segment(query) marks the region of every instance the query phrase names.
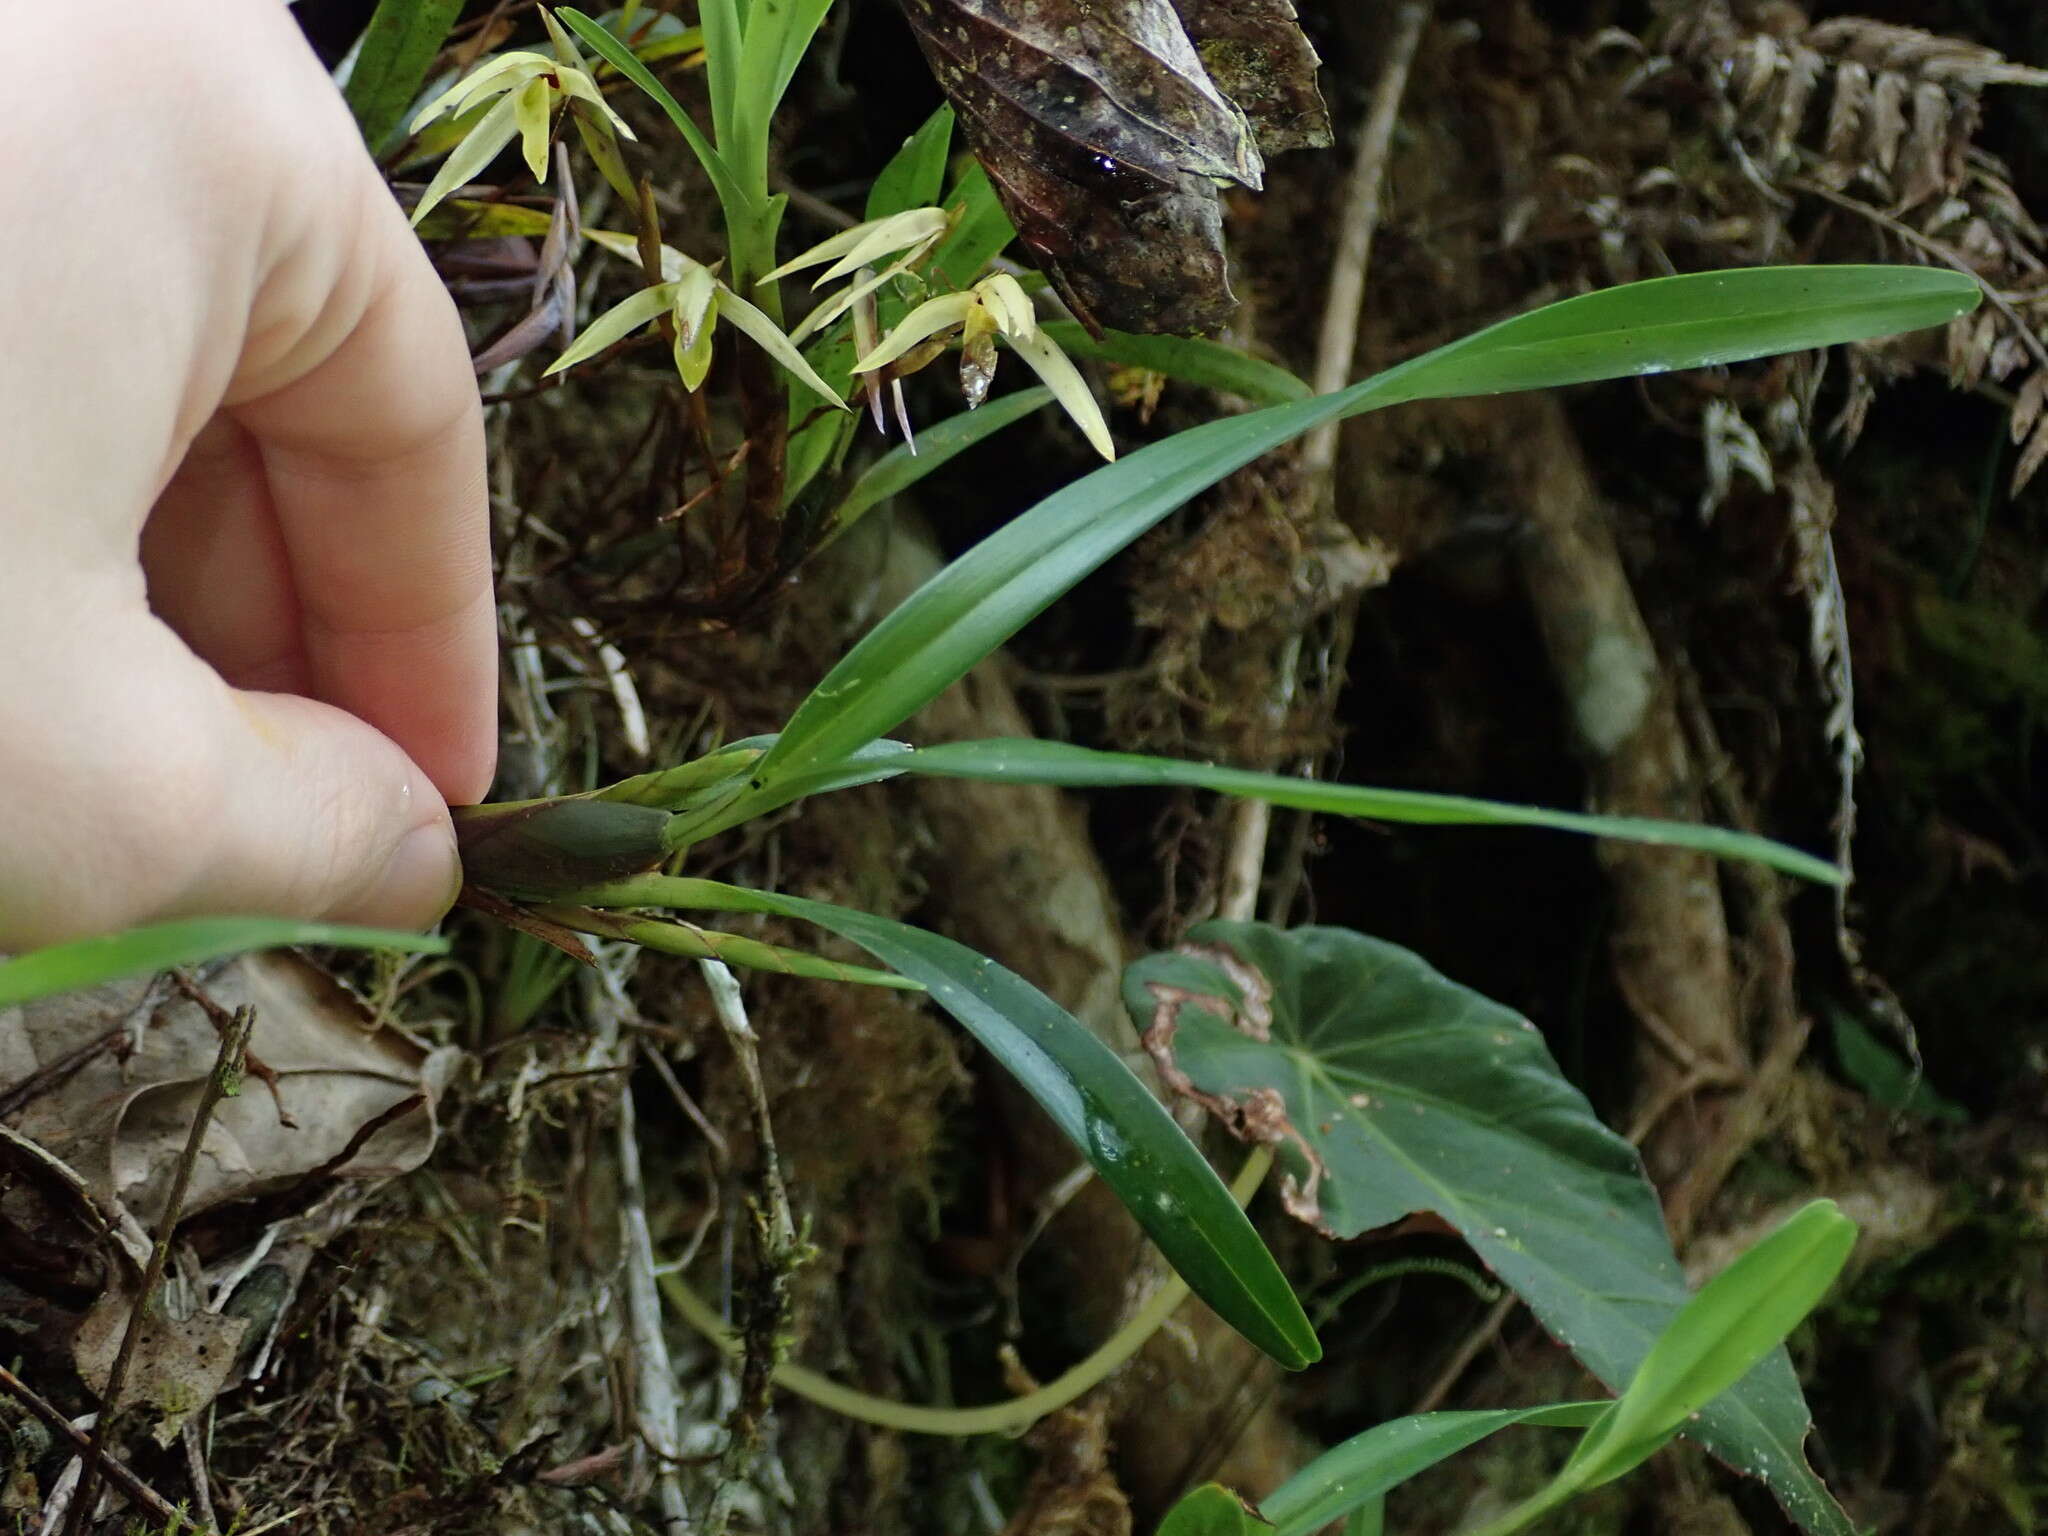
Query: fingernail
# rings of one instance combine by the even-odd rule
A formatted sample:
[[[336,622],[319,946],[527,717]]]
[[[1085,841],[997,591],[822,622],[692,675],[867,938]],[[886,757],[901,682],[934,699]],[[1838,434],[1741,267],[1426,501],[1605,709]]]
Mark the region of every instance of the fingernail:
[[[451,907],[461,887],[461,868],[452,830],[444,821],[414,829],[402,839],[371,896],[363,904],[364,920],[378,925],[421,930],[438,921]]]

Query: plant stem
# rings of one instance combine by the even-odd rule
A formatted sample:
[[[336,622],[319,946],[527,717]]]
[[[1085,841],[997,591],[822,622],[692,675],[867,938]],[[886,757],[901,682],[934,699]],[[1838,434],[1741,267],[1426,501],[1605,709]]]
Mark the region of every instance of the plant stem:
[[[248,1042],[256,1017],[253,1006],[245,1006],[235,1011],[222,1031],[215,1065],[200,1093],[185,1146],[176,1165],[150,1256],[139,1284],[137,1297],[110,1368],[92,1435],[91,1453],[85,1458],[65,1527],[65,1536],[78,1536],[98,1493],[98,1473],[109,1460],[106,1449],[128,1368],[141,1333],[145,1315],[164,1276],[172,1240],[213,1113],[221,1098],[239,1093]]]
[[[1165,1324],[1188,1295],[1187,1284],[1176,1275],[1169,1278],[1117,1332],[1086,1359],[1042,1387],[1008,1402],[972,1408],[944,1408],[909,1404],[856,1391],[815,1372],[786,1362],[777,1365],[771,1377],[777,1386],[842,1415],[868,1423],[912,1433],[954,1436],[1019,1432],[1084,1395],[1122,1365]],[[678,1273],[668,1273],[661,1278],[664,1294],[680,1315],[730,1357],[738,1358],[742,1341]],[[1241,1205],[1249,1202],[1272,1165],[1271,1148],[1255,1147],[1232,1184],[1232,1193]]]
[[[1567,1482],[1561,1475],[1537,1493],[1498,1517],[1475,1530],[1464,1532],[1460,1536],[1511,1536],[1562,1505],[1580,1491],[1576,1480]]]

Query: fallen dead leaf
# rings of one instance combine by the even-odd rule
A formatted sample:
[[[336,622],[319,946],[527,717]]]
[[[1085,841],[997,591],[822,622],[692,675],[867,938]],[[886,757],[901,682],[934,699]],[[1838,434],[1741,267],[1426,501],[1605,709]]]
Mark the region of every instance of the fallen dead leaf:
[[[222,1100],[205,1136],[180,1219],[243,1199],[291,1189],[310,1176],[378,1179],[409,1171],[426,1159],[435,1135],[433,1104],[454,1052],[431,1051],[394,1027],[378,1024],[352,995],[311,963],[287,953],[244,956],[205,975],[204,989],[223,1009],[256,1008],[250,1051],[267,1076],[252,1071],[239,1094]],[[122,1216],[132,1257],[136,1230],[154,1231],[205,1080],[213,1070],[220,1041],[211,1020],[197,1004],[145,982],[131,982],[0,1011],[0,1093],[118,1033],[121,1039],[54,1079],[7,1120],[11,1129],[75,1172],[95,1203]]]

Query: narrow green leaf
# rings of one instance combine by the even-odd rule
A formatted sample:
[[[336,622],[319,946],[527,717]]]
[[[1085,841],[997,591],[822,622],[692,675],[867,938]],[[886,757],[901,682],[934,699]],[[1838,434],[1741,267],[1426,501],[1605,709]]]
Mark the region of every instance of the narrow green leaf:
[[[1266,1536],[1274,1530],[1272,1523],[1258,1514],[1235,1492],[1217,1483],[1207,1483],[1189,1492],[1170,1509],[1157,1528],[1156,1536]]]
[[[699,793],[740,775],[757,760],[773,739],[772,735],[738,741],[686,763],[638,775],[610,784],[592,793],[592,798],[655,807],[670,811],[682,810]]]
[[[1402,400],[1457,398],[1677,371],[1879,337],[1939,324],[1975,309],[1983,294],[1977,279],[1952,271],[1913,266],[1838,266],[1752,268],[1656,279],[1589,293],[1512,318],[1390,370],[1370,382],[1375,406]]]
[[[735,780],[728,786],[732,792],[703,800],[690,813],[677,815],[669,830],[669,847],[674,851],[804,798],[889,780],[901,774],[901,762],[914,750],[907,744],[884,738],[868,744],[842,761],[805,774],[778,776],[770,783],[761,783],[751,774],[745,781]]]
[[[300,945],[385,949],[430,954],[446,953],[448,941],[438,936],[324,923],[260,917],[187,919],[134,928],[115,934],[47,947],[0,961],[0,1008],[176,966],[193,965],[246,951]]]
[[[743,110],[738,80],[744,51],[743,30],[735,0],[700,0],[699,14],[704,43],[706,85],[712,113],[715,141],[720,152],[744,175],[745,160],[739,153],[740,134],[736,125]]]
[[[962,676],[1068,589],[1186,501],[1232,471],[1323,422],[1400,402],[1470,391],[1537,387],[1684,365],[1719,363],[1943,322],[1974,307],[1981,294],[1973,280],[1922,268],[1840,267],[1750,270],[1659,280],[1589,294],[1510,320],[1335,394],[1281,405],[1195,427],[1092,472],[1039,503],[927,582],[852,649],[799,707],[761,771],[766,774],[808,770],[892,729]]]
[[[1893,1112],[1951,1124],[1967,1124],[1970,1116],[1962,1107],[1933,1088],[1905,1059],[1864,1025],[1851,1011],[1837,1003],[1828,1007],[1832,1043],[1842,1071],[1877,1104]]]
[[[1384,1422],[1338,1445],[1309,1464],[1260,1502],[1260,1512],[1278,1528],[1278,1536],[1306,1536],[1344,1517],[1421,1472],[1505,1428],[1517,1425],[1583,1428],[1597,1421],[1612,1405],[1603,1401],[1500,1410],[1441,1412],[1415,1415]]]
[[[898,150],[873,180],[868,196],[864,218],[872,220],[914,208],[938,204],[956,119],[950,103],[943,103]]]
[[[996,398],[973,412],[963,412],[919,431],[916,454],[901,444],[871,464],[855,481],[828,519],[828,540],[841,534],[877,505],[906,490],[976,444],[1048,404],[1053,396],[1045,387],[1033,387]]]
[[[1283,1365],[1296,1370],[1320,1358],[1320,1346],[1287,1281],[1227,1189],[1196,1147],[1117,1055],[1056,1003],[1006,968],[948,939],[880,917],[815,901],[740,888],[706,880],[649,877],[572,894],[564,900],[592,906],[642,905],[774,913],[816,924],[865,949],[883,964],[921,984],[1031,1094],[1125,1204],[1193,1292],[1237,1330]]]
[[[463,0],[380,0],[363,36],[343,95],[367,144],[374,153],[391,137],[426,80],[430,67],[461,11]]]
[[[738,25],[742,34],[729,90],[733,93],[726,125],[720,129],[719,146],[747,183],[766,188],[767,147],[772,118],[801,59],[830,4],[830,0],[750,0]],[[721,49],[712,31],[713,14],[732,0],[706,0],[699,11],[705,28],[707,64],[714,68]],[[720,88],[714,80],[714,102]]]
[[[714,959],[733,966],[808,978],[900,990],[923,991],[922,984],[896,973],[840,963],[812,953],[676,920],[650,918],[574,906],[546,906],[535,909],[541,918],[582,933],[634,943],[662,953],[689,958]]]
[[[917,750],[894,764],[903,773],[1074,788],[1174,787],[1197,788],[1296,809],[1414,824],[1536,827],[1696,850],[1718,857],[1754,861],[1821,884],[1840,885],[1842,874],[1833,864],[1771,840],[1709,826],[1665,820],[1585,814],[1428,792],[1377,789],[1137,755],[1097,751],[1073,744],[1027,737],[954,743]]]
[[[788,20],[783,31],[781,58],[772,85],[771,112],[780,105],[804,55],[808,50],[833,0],[794,0],[787,10]],[[780,6],[785,0],[767,0],[768,4]]]
[[[760,217],[762,210],[754,197],[738,181],[724,158],[676,99],[624,44],[585,14],[573,8],[561,7],[554,13],[596,53],[657,103],[675,126],[705,170],[726,213],[729,225]]]
[[[1639,1465],[1769,1356],[1825,1296],[1854,1247],[1857,1228],[1831,1200],[1811,1202],[1704,1286],[1670,1322],[1615,1405],[1584,1438],[1559,1477],[1583,1488],[1599,1487]],[[1757,1464],[1737,1465],[1746,1473],[1771,1481],[1776,1470],[1760,1456]]]
[[[1040,328],[1068,353],[1113,364],[1147,369],[1180,381],[1241,397],[1261,407],[1312,398],[1312,387],[1288,370],[1253,356],[1238,348],[1204,338],[1169,335],[1140,335],[1110,330],[1097,339],[1072,320],[1043,322]]]

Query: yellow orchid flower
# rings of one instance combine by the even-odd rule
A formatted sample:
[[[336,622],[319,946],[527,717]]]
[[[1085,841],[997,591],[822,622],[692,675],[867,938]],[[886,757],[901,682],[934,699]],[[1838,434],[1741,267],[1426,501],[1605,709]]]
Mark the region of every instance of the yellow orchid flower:
[[[1031,300],[1014,276],[997,272],[963,292],[938,296],[912,309],[887,336],[861,356],[852,369],[857,378],[890,367],[893,377],[916,370],[942,350],[945,338],[957,333],[962,343],[961,381],[970,409],[984,401],[996,369],[995,339],[1000,336],[1035,372],[1094,447],[1107,461],[1115,459],[1115,449],[1102,413],[1075,365],[1039,327]]]
[[[591,322],[543,375],[552,375],[587,360],[665,313],[672,318],[675,333],[674,354],[677,371],[687,389],[698,389],[709,371],[713,325],[721,318],[747,335],[808,388],[843,410],[846,402],[812,368],[795,345],[767,314],[740,296],[708,267],[665,244],[661,249],[661,281],[634,294]],[[638,258],[634,237],[612,231],[586,230],[584,236],[612,253],[630,260]]]
[[[426,105],[409,126],[413,134],[444,115],[460,117],[495,95],[502,98],[482,116],[450,154],[421,197],[411,217],[415,227],[442,200],[473,177],[517,137],[527,165],[537,181],[545,181],[552,113],[557,105],[567,103],[588,146],[614,134],[635,138],[629,126],[606,102],[565,31],[544,11],[557,57],[529,51],[512,51],[493,57]]]

